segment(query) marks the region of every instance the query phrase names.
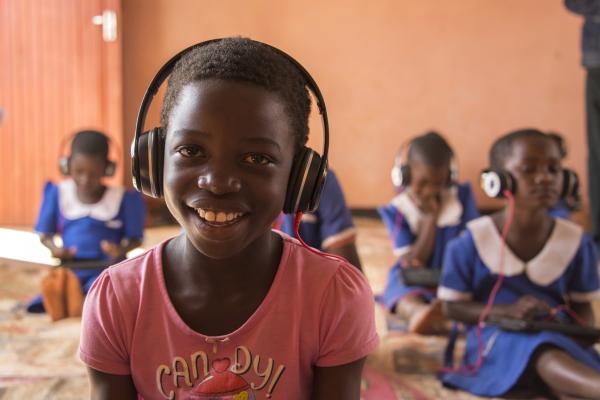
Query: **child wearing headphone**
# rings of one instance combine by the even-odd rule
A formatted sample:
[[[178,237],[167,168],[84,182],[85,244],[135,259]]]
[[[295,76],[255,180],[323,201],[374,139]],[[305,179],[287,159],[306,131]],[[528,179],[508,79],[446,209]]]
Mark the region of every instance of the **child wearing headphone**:
[[[347,206],[341,186],[333,171],[329,168],[318,207],[314,212],[303,214],[301,223],[298,232],[300,236],[308,245],[320,250],[343,257],[362,271],[361,263],[356,246],[356,231],[350,211]],[[278,220],[276,227],[289,235],[295,235],[295,225],[294,216],[289,214],[282,214]]]
[[[378,210],[393,240],[394,254],[399,258],[389,271],[388,280],[382,298],[384,304],[389,310],[398,314],[408,320],[408,329],[411,332],[424,334],[444,331],[445,323],[441,310],[441,305],[435,298],[435,289],[412,285],[408,285],[402,275],[403,269],[422,268],[440,270],[446,245],[464,229],[467,222],[479,216],[478,210],[469,183],[459,184],[455,182],[456,176],[453,151],[444,138],[436,132],[429,132],[410,140],[405,160],[400,153],[391,176],[400,193],[386,206]]]
[[[571,171],[562,168],[559,148],[555,140],[536,129],[523,129],[508,134],[495,141],[490,152],[491,170],[484,171],[482,178],[483,188],[490,197],[508,197],[508,206],[494,214],[471,221],[464,233],[449,244],[445,256],[442,278],[438,291],[438,298],[444,301],[444,310],[449,318],[468,324],[466,347],[462,370],[452,370],[443,375],[443,383],[482,396],[503,396],[519,394],[519,398],[546,397],[600,399],[600,356],[589,345],[555,331],[545,330],[530,332],[502,330],[495,325],[502,318],[514,321],[540,319],[593,325],[594,319],[590,301],[600,297],[600,288],[595,247],[590,237],[577,225],[567,220],[550,216],[548,210],[560,199],[572,195],[570,181]]]
[[[148,92],[170,75],[161,113],[161,127],[139,135],[149,98],[143,99],[134,146],[134,176],[144,193],[164,197],[167,207],[184,230],[177,236],[167,240],[142,255],[105,270],[93,286],[85,301],[80,353],[91,377],[92,395],[95,399],[135,398],[206,399],[359,399],[361,371],[366,356],[379,343],[374,325],[372,292],[363,274],[347,262],[315,252],[289,236],[271,229],[271,225],[281,211],[292,213],[315,210],[325,165],[318,154],[306,147],[310,99],[307,88],[316,94],[326,127],[326,116],[321,94],[307,72],[288,55],[264,43],[237,37],[202,42],[176,55],[160,70]],[[151,155],[147,161],[135,156]]]
[[[127,252],[140,245],[143,239],[144,205],[139,193],[114,186],[107,186],[102,179],[114,173],[115,165],[108,157],[109,139],[103,133],[92,130],[84,130],[75,134],[71,144],[70,155],[60,160],[60,170],[69,178],[57,184],[49,182],[44,186],[43,199],[35,228],[43,245],[49,249],[53,257],[60,259],[62,265],[73,268],[54,268],[42,283],[42,294],[33,299],[26,309],[30,312],[48,312],[53,320],[81,315],[83,297],[105,266],[123,260]],[[76,268],[84,263],[86,268]],[[56,241],[58,235],[62,241]]]

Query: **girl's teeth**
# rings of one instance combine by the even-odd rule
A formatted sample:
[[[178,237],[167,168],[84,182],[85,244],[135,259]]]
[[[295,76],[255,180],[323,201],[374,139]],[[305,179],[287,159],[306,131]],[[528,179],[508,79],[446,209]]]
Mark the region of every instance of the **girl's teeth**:
[[[202,209],[198,209],[199,216],[209,222],[215,222],[219,223],[230,222],[242,216],[242,213],[235,212],[225,213],[227,212],[222,212],[206,211]]]
[[[205,215],[203,218],[210,222],[214,222],[216,220],[216,216],[214,212],[210,211],[206,211],[205,214]]]

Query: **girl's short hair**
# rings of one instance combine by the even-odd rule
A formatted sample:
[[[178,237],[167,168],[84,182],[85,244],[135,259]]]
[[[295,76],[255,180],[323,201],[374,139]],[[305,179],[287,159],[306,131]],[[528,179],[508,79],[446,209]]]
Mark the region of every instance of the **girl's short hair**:
[[[108,160],[109,140],[105,134],[99,131],[93,130],[83,130],[76,133],[71,143],[71,150],[70,155],[71,157],[76,154],[82,154],[90,156],[96,156],[104,160]]]
[[[297,146],[303,146],[308,138],[308,119],[311,106],[311,102],[304,77],[295,65],[283,56],[264,44],[246,38],[232,37],[213,42],[197,48],[184,55],[177,63],[169,79],[167,88],[161,111],[161,125],[166,129],[169,123],[169,116],[175,106],[180,92],[185,85],[195,81],[214,79],[252,83],[278,95],[283,102],[291,123]]]
[[[410,143],[408,151],[408,160],[418,159],[426,165],[438,167],[450,166],[453,155],[453,150],[445,139],[437,132],[433,131],[429,131],[424,134],[413,139]]]
[[[489,157],[490,165],[492,169],[500,170],[504,168],[506,159],[511,155],[514,142],[521,139],[528,138],[540,138],[550,140],[554,143],[556,142],[547,134],[537,129],[527,128],[510,132],[501,137],[494,142],[489,153]]]

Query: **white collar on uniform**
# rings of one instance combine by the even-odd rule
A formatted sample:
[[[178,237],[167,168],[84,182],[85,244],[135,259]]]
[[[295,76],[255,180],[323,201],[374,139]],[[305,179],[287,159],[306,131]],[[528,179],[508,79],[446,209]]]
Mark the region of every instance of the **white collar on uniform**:
[[[118,214],[124,193],[124,189],[120,187],[107,187],[101,199],[97,203],[91,204],[82,203],[78,198],[75,184],[73,180],[69,179],[58,184],[59,194],[59,206],[61,214],[66,218],[72,220],[86,217],[90,217],[102,221],[108,221],[114,219]]]
[[[504,262],[503,271],[505,276],[513,276],[525,273],[532,282],[542,286],[546,286],[558,279],[566,270],[579,248],[583,231],[581,227],[564,219],[557,218],[550,237],[542,249],[534,258],[527,262],[523,261],[516,256],[508,246],[504,248]],[[502,238],[490,216],[484,216],[468,223],[467,227],[472,234],[477,251],[483,262],[489,270],[496,274],[500,272],[499,258],[501,246],[503,245]]]
[[[463,211],[463,207],[458,196],[458,186],[454,186],[442,192],[441,209],[436,223],[437,227],[445,227],[459,225]],[[403,215],[413,233],[418,233],[420,230],[421,222],[423,218],[423,214],[410,196],[407,189],[392,199],[391,204],[397,208]]]

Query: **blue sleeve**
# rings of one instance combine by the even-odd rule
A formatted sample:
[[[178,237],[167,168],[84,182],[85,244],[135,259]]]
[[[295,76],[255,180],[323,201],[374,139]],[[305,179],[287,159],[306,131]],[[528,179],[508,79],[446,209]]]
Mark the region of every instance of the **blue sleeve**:
[[[406,219],[394,205],[389,205],[384,207],[379,207],[378,211],[388,230],[393,242],[394,249],[399,249],[411,245],[416,239],[416,235],[412,232]]]
[[[294,226],[294,216],[290,214],[281,214],[281,217],[279,229],[283,232],[293,237],[295,237]]]
[[[320,235],[323,242],[332,237],[350,228],[354,227],[350,211],[347,206],[345,200],[341,187],[334,173],[329,171],[325,182],[321,199],[317,212],[320,223]]]
[[[440,285],[438,289],[438,296],[441,300],[450,301],[471,299],[474,291],[474,286],[473,281],[475,264],[474,260],[476,252],[472,237],[469,231],[464,231],[461,235],[453,239],[448,243],[444,257]]]
[[[600,0],[565,0],[564,4],[567,9],[572,12],[581,15],[586,16],[592,16],[597,15],[600,11]]]
[[[43,197],[37,221],[34,228],[36,232],[41,233],[54,234],[58,232],[59,207],[58,200],[58,187],[51,182],[47,182],[44,187],[43,192]]]
[[[561,199],[553,208],[549,209],[548,214],[553,217],[558,218],[569,219],[571,213],[565,200]]]
[[[600,294],[600,281],[598,267],[598,263],[595,245],[590,236],[585,233],[582,238],[581,245],[570,267],[567,287],[568,295],[571,300],[584,302],[596,299]]]
[[[145,207],[142,196],[138,191],[125,191],[123,199],[123,210],[124,232],[124,238],[131,239],[142,240],[144,235],[143,235],[145,215]]]
[[[462,223],[465,224],[470,221],[479,217],[480,215],[479,210],[477,206],[476,201],[469,183],[464,183],[459,186],[459,197],[463,207]]]

